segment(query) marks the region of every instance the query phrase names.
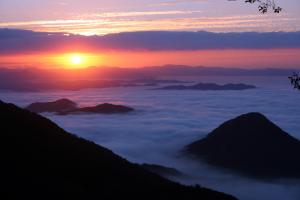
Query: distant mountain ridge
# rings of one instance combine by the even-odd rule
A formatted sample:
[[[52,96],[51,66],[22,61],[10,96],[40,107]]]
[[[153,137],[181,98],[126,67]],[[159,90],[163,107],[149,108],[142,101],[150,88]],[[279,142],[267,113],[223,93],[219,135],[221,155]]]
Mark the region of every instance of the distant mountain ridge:
[[[134,109],[130,107],[122,105],[119,105],[107,103],[103,103],[95,106],[88,107],[84,107],[67,110],[59,112],[57,113],[60,115],[79,114],[111,114],[124,113],[128,113],[134,111]]]
[[[68,99],[60,99],[50,102],[36,102],[31,104],[26,107],[26,109],[36,113],[49,112],[60,112],[68,110],[72,110],[77,109],[77,103],[74,102]]]
[[[245,69],[231,68],[211,67],[176,65],[167,65],[163,66],[153,66],[137,68],[105,67],[92,67],[84,69],[71,70],[63,69],[46,69],[32,68],[14,69],[0,68],[0,90],[27,91],[61,90],[77,90],[89,88],[131,87],[140,86],[157,86],[157,84],[179,83],[182,81],[174,80],[174,77],[187,76],[283,76],[288,77],[294,72],[300,71],[297,69],[273,69],[269,68],[263,69]],[[172,79],[167,79],[164,77],[169,77]],[[13,80],[18,80],[17,82]]]
[[[107,103],[99,104],[95,106],[83,107],[78,107],[76,103],[68,99],[59,99],[54,101],[48,102],[39,102],[33,103],[26,107],[26,109],[37,113],[50,112],[61,115],[78,114],[110,114],[123,113],[127,113],[133,111],[134,111],[134,109],[130,107],[122,105],[119,105]]]
[[[231,120],[225,122],[215,129],[204,138],[187,145],[184,152],[190,155],[194,155],[200,159],[204,160],[213,165],[231,170],[240,173],[254,177],[265,178],[300,178],[300,161],[299,157],[300,153],[300,141],[291,136],[269,120],[263,115],[259,113],[249,113],[237,117]]]
[[[183,85],[175,85],[167,86],[159,88],[153,89],[156,90],[205,90],[203,91],[212,90],[243,90],[254,89],[257,87],[253,85],[241,84],[243,83],[235,84],[231,84],[219,85],[215,83],[197,83],[199,84],[189,86]]]

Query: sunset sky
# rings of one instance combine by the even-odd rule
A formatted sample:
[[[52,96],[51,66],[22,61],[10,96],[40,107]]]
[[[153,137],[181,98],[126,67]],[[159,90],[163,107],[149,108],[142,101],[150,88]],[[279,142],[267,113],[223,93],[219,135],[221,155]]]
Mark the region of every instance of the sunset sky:
[[[279,14],[270,13],[263,15],[259,13],[256,5],[245,4],[243,0],[232,1],[222,0],[114,0],[106,1],[94,0],[0,0],[0,57],[0,67],[17,67],[21,66],[48,67],[59,67],[70,68],[94,66],[115,66],[134,67],[154,65],[177,64],[234,67],[277,67],[300,68],[300,43],[299,34],[294,33],[300,30],[300,0],[276,0],[277,4],[283,8],[283,12]],[[222,41],[223,35],[211,35],[206,37],[211,43],[193,46],[193,40],[201,40],[202,34],[195,36],[188,34],[198,31],[205,31],[217,33],[240,33],[240,35],[234,35],[227,44],[215,45],[214,40]],[[280,31],[292,33],[281,37],[272,34],[261,37],[250,35],[244,32],[277,32]],[[182,37],[176,36],[176,46],[168,46],[167,42],[173,43],[172,37],[179,31],[183,31]],[[24,29],[34,31],[30,32],[14,30],[8,33],[4,28],[13,29]],[[156,32],[147,31],[168,31],[169,37]],[[250,40],[253,45],[242,42],[241,38]],[[148,32],[142,36],[133,33],[138,31]],[[114,34],[123,32],[134,32],[130,35]],[[156,43],[155,49],[148,43]],[[273,46],[268,43],[278,43]],[[79,34],[84,36],[77,36],[72,34]],[[92,44],[96,41],[97,45]]]

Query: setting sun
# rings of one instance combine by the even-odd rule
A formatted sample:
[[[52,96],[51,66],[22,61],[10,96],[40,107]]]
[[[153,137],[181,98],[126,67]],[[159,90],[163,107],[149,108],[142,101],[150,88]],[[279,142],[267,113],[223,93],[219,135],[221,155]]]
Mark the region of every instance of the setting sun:
[[[75,65],[77,65],[81,63],[82,61],[82,57],[78,55],[74,55],[72,56],[71,57],[71,63]]]
[[[57,65],[63,66],[64,68],[73,69],[86,68],[92,66],[98,66],[102,64],[102,56],[97,54],[82,52],[75,52],[71,53],[68,53],[55,55],[49,56],[49,58],[53,58],[54,63]]]
[[[95,65],[99,65],[101,63],[100,60],[99,56],[90,53],[86,53],[77,52],[75,53],[62,54],[62,55],[56,57],[57,62],[58,62],[65,65],[68,68],[73,69],[84,68]]]

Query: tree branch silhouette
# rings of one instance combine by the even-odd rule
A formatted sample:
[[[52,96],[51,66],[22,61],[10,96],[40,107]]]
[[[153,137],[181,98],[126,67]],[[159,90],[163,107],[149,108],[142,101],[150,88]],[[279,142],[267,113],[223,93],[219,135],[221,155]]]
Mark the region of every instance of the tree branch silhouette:
[[[294,89],[296,89],[300,90],[300,78],[299,74],[298,74],[294,72],[292,76],[288,77],[289,78],[292,85],[293,85]]]
[[[278,6],[275,2],[275,0],[245,0],[245,3],[255,4],[256,3],[260,4],[258,6],[259,13],[260,11],[263,14],[267,13],[270,9],[273,10],[274,13],[280,13],[282,10],[282,8]],[[235,0],[228,0],[231,1],[237,1]]]
[[[275,0],[244,0],[246,4],[247,3],[252,4],[258,3],[259,4],[258,7],[259,12],[260,12],[263,14],[267,13],[270,9],[275,13],[280,13],[282,10],[282,8],[278,6],[275,2]],[[291,83],[294,88],[300,90],[300,75],[296,73],[293,73],[293,75],[289,77]],[[237,1],[235,0],[227,0],[230,1]]]

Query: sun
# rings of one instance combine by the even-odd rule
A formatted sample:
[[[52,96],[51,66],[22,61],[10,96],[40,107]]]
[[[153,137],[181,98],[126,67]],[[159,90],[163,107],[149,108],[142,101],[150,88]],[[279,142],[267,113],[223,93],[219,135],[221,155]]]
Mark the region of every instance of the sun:
[[[71,63],[75,65],[78,65],[82,63],[82,57],[79,55],[75,55],[71,56]]]
[[[73,53],[66,53],[58,55],[55,58],[58,64],[62,65],[64,68],[73,69],[78,69],[87,68],[91,66],[95,66],[102,62],[102,57],[100,57],[100,55],[92,53],[85,53],[79,52],[75,52]]]

